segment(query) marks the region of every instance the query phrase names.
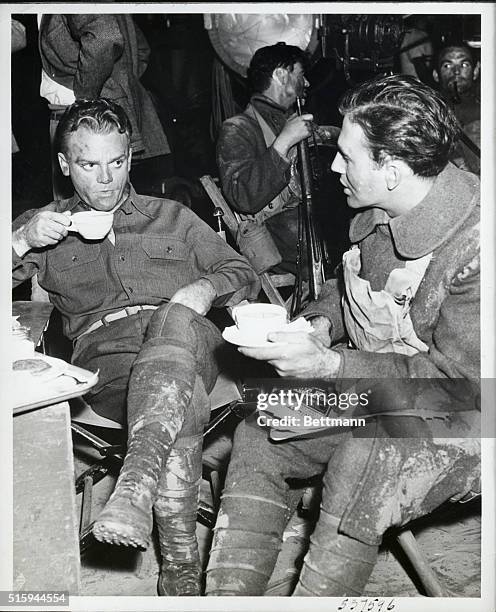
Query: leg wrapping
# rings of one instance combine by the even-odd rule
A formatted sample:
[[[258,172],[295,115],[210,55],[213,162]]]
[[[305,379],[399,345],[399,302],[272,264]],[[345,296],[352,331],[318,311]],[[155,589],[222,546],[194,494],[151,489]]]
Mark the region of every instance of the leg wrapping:
[[[339,519],[328,514],[322,510],[319,520],[311,539],[310,549],[305,558],[299,581],[293,596],[332,596],[336,597],[358,595],[362,593],[375,564],[377,556],[378,546],[372,546],[358,541],[338,532]]]
[[[282,534],[287,522],[288,506],[259,497],[224,495],[214,531],[209,564],[207,571],[206,594],[212,596],[237,595],[263,595],[277,559],[281,546]]]
[[[171,596],[200,595],[201,577],[201,568],[196,535],[196,520],[201,474],[202,434],[179,439],[180,446],[175,446],[171,451],[159,483],[158,494],[154,507],[155,518],[158,530],[162,562],[158,585],[158,594]]]
[[[181,428],[192,397],[192,386],[169,376],[165,361],[145,360],[136,364],[133,370],[128,397],[129,425],[128,447],[125,459],[114,491],[92,530],[96,538],[109,543],[136,546],[144,549],[148,546],[152,529],[152,507],[156,497],[159,478],[172,444]]]

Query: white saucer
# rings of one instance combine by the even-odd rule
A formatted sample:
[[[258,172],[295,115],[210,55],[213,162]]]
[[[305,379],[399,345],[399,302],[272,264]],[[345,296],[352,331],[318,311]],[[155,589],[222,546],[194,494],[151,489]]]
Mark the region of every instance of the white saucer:
[[[242,346],[250,348],[263,348],[267,347],[274,346],[275,342],[263,341],[264,342],[258,341],[258,342],[245,336],[240,333],[238,328],[234,325],[235,326],[226,327],[222,333],[222,337],[228,342],[234,344],[238,346]]]

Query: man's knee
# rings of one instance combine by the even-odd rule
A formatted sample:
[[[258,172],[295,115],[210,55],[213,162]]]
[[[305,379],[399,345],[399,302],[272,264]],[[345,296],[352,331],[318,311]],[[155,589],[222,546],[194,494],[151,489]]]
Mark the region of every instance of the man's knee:
[[[143,349],[139,355],[140,360],[145,352],[165,353],[172,349],[184,354],[189,367],[193,367],[196,372],[202,377],[207,393],[212,389],[219,371],[216,354],[223,343],[220,332],[213,323],[190,308],[177,303],[167,303],[156,310],[152,316],[148,325]],[[187,353],[190,359],[186,358]]]
[[[189,308],[180,304],[168,302],[155,310],[149,321],[145,337],[145,341],[162,336],[166,337],[175,335],[182,337],[186,340],[188,336],[193,339],[191,327],[191,322],[194,317],[199,315]]]
[[[233,440],[233,446],[224,488],[223,498],[231,497],[242,498],[257,498],[264,501],[268,504],[273,504],[279,508],[284,508],[283,513],[287,520],[289,516],[288,494],[289,488],[287,480],[290,468],[285,458],[279,456],[279,448],[267,441],[267,432],[256,425],[243,420],[237,428]],[[249,505],[240,502],[241,512],[245,512]]]
[[[241,422],[237,427],[234,434],[233,445],[229,467],[229,471],[242,472],[255,477],[262,474],[273,475],[280,470],[276,469],[279,467],[276,456],[267,438],[267,431],[259,427],[249,417]]]

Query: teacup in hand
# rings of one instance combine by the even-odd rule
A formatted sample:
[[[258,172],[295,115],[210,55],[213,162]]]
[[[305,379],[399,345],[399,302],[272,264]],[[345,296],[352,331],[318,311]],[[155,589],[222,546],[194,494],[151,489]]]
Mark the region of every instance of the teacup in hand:
[[[253,343],[262,343],[267,341],[267,336],[270,332],[280,330],[287,322],[287,312],[285,308],[281,306],[270,304],[254,303],[233,308],[233,316],[240,335],[247,339]]]
[[[111,212],[92,210],[89,211],[77,212],[70,216],[71,224],[68,231],[75,231],[79,233],[85,238],[91,240],[96,240],[104,238],[109,232],[112,226],[114,214]]]

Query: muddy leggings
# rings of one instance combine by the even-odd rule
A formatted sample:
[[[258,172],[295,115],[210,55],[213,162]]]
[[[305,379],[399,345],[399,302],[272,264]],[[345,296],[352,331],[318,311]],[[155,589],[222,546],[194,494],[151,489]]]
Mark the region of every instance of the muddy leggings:
[[[338,533],[337,526],[359,476],[350,465],[345,465],[334,471],[333,466],[341,463],[339,444],[345,434],[308,440],[297,440],[276,444],[268,442],[266,432],[250,420],[240,424],[237,429],[225,487],[214,534],[207,574],[206,595],[263,595],[275,565],[282,542],[282,535],[289,517],[288,478],[306,478],[324,472],[322,501],[319,522],[311,538],[311,546],[306,558],[294,595],[333,595],[356,594],[361,592],[374,566],[378,549]]]
[[[214,352],[223,343],[219,332],[213,324],[190,309],[178,304],[167,304],[148,315],[150,311],[118,321],[83,338],[75,353],[75,361],[86,367],[99,368],[102,374],[100,384],[89,399],[93,408],[111,418],[116,418],[127,393],[128,448],[114,492],[95,525],[94,532],[97,538],[113,543],[146,547],[150,540],[152,524],[151,509],[152,505],[158,527],[163,560],[173,562],[198,561],[195,525],[201,467],[202,432],[209,415],[209,393],[213,386],[218,372]]]

